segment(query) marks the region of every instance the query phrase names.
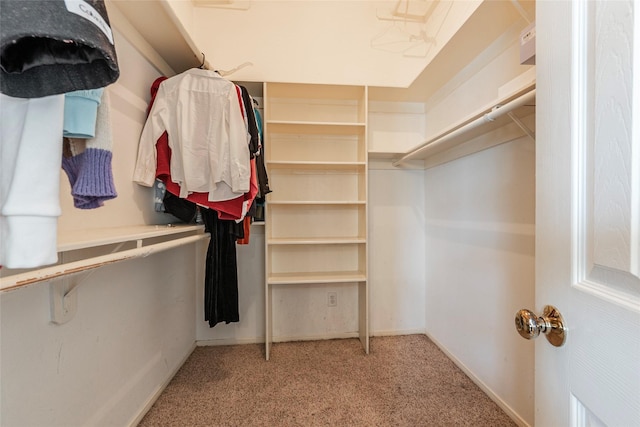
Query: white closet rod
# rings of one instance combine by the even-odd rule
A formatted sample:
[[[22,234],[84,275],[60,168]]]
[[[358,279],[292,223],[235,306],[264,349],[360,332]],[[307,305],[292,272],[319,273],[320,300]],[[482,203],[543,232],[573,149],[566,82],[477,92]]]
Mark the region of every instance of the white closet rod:
[[[209,233],[205,233],[150,245],[146,246],[82,260],[52,266],[6,277],[0,279],[0,292],[12,290],[39,282],[52,280],[58,278],[70,276],[118,262],[144,257],[181,246],[197,242],[209,237]]]
[[[465,133],[484,124],[494,121],[495,119],[508,113],[531,102],[535,99],[536,90],[534,89],[503,105],[497,105],[489,112],[483,115],[461,127],[443,135],[436,137],[425,142],[412,150],[396,161],[391,164],[396,167],[420,155],[424,155],[426,151],[431,150],[449,140]]]

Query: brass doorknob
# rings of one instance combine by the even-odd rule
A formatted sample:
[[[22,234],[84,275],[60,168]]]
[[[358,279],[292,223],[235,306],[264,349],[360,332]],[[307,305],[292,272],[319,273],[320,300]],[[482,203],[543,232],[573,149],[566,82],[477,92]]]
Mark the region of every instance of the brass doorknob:
[[[554,346],[559,347],[563,345],[566,340],[567,330],[563,318],[557,309],[552,306],[548,305],[544,307],[543,315],[539,317],[531,311],[524,309],[520,310],[516,313],[515,320],[516,329],[521,336],[527,339],[533,339],[537,337],[542,333],[546,335],[547,340]]]

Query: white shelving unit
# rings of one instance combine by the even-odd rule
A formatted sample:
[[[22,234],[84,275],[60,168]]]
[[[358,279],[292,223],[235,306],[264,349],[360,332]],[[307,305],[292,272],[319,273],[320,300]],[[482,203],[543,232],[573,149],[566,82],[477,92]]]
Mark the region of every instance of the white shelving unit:
[[[267,83],[264,88],[265,110],[265,159],[272,191],[267,197],[265,230],[266,236],[266,358],[269,359],[273,333],[273,312],[272,295],[274,286],[319,285],[340,283],[358,287],[358,333],[366,354],[369,350],[368,324],[367,249],[367,88],[363,86],[344,86]]]

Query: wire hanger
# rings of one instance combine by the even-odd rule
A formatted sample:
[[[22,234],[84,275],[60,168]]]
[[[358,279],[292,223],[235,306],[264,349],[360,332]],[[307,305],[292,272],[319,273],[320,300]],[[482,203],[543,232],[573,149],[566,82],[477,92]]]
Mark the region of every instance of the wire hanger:
[[[208,69],[208,64],[206,64],[205,57],[205,56],[204,52],[201,52],[202,56],[202,62],[199,67],[201,69]]]
[[[243,68],[255,65],[251,62],[245,62],[232,69],[228,70],[216,70],[216,71],[220,76],[224,77],[231,74],[236,72]]]
[[[249,66],[253,66],[253,62],[245,62],[229,70],[213,70],[222,77],[229,75],[241,69]],[[206,60],[205,53],[201,51],[202,57],[202,61],[199,67],[201,69],[211,70],[210,64]]]

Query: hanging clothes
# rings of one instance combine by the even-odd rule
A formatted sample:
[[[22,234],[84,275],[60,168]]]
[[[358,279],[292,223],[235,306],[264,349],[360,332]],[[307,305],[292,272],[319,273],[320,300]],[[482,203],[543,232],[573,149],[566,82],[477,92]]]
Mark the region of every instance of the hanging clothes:
[[[240,88],[207,70],[190,70],[180,78],[158,78],[151,86],[151,100],[148,111],[148,118],[141,137],[134,181],[148,186],[150,178],[158,178],[164,185],[167,212],[189,223],[198,208],[206,229],[211,236],[207,250],[204,291],[205,295],[205,319],[211,327],[221,322],[239,322],[236,241],[246,236],[243,220],[258,191],[255,159],[251,159],[249,126]],[[216,162],[206,162],[208,167],[213,167],[207,173],[211,176],[218,174],[214,167],[222,167],[229,157],[220,154],[219,147],[225,145],[232,151],[234,144],[243,146],[247,158],[235,159],[234,162],[245,161],[249,177],[249,186],[245,192],[233,198],[217,200],[221,193],[214,194],[223,182],[217,183],[212,191],[185,191],[186,179],[175,179],[173,164],[185,165],[185,161],[180,156],[190,156],[192,146],[203,147],[209,144],[213,147],[206,155],[223,156]],[[179,108],[172,108],[174,98],[191,107],[196,105],[207,115],[187,114]],[[194,129],[206,128],[212,132],[193,133],[176,118],[186,116],[205,123],[191,123]],[[172,142],[172,138],[181,138],[183,132],[190,138],[200,138],[200,142],[190,140],[188,145]],[[211,99],[207,99],[206,89],[211,89]],[[157,136],[153,144],[148,147],[149,139]],[[197,174],[199,170],[190,170],[189,174]],[[180,130],[171,131],[171,125]],[[228,130],[229,126],[236,127],[233,131]]]
[[[0,75],[1,92],[12,97],[35,98],[81,90],[105,87],[118,79],[119,73],[113,36],[104,0],[32,0],[26,1],[0,0],[0,56],[1,60]]]
[[[254,111],[257,128],[260,142],[259,147],[259,151],[257,155],[256,154],[258,180],[259,186],[259,197],[263,199],[267,194],[272,192],[269,187],[268,177],[264,161],[264,141],[262,127],[263,129],[262,119],[258,110],[254,105]]]
[[[110,101],[108,92],[100,90],[75,92],[70,96],[65,94],[65,123],[63,131],[64,135],[62,167],[69,179],[75,207],[81,209],[93,209],[103,206],[105,201],[110,200],[117,197],[112,171],[112,138],[110,114]],[[93,109],[94,102],[90,102],[97,97],[99,101],[95,106],[96,112],[92,112],[87,106],[87,101]],[[88,126],[86,122],[90,122],[93,116],[92,126]],[[91,112],[92,116],[86,117],[87,112]]]
[[[244,195],[240,195],[233,199],[221,201],[208,201],[208,193],[194,192],[188,195],[185,199],[204,207],[216,210],[222,219],[229,219],[233,220],[242,218],[243,213]],[[179,197],[181,193],[180,185],[173,181],[170,170],[170,162],[172,155],[166,131],[158,140],[156,145],[157,155],[157,159],[156,178],[161,180],[164,184],[167,191]]]
[[[60,214],[59,191],[64,109],[64,93],[105,87],[118,79],[119,71],[114,43],[104,0],[34,0],[26,1],[0,0],[0,115],[2,126],[0,135],[0,265],[10,268],[33,268],[57,262],[57,218]]]
[[[268,186],[268,180],[263,157],[263,147],[260,132],[261,124],[258,123],[258,117],[257,112],[254,107],[254,102],[247,90],[244,86],[239,85],[243,103],[244,116],[247,123],[247,129],[250,136],[250,142],[249,146],[252,160],[252,171],[256,176],[256,192],[251,200],[251,205],[248,210],[247,216],[243,219],[244,237],[238,240],[237,243],[245,245],[250,243],[250,225],[257,212],[257,198],[271,191]]]
[[[190,193],[185,199],[190,201],[200,206],[216,210],[220,219],[239,220],[243,219],[247,211],[247,203],[255,198],[257,191],[257,178],[255,174],[255,168],[251,167],[250,191],[244,194],[228,200],[216,201],[210,201],[208,193],[196,192]],[[169,145],[169,140],[168,133],[165,131],[157,140],[155,146],[156,161],[155,170],[155,177],[163,183],[165,190],[179,197],[182,193],[180,185],[172,179],[170,166],[172,155],[172,151]],[[161,83],[168,79],[165,77],[160,77],[153,82],[150,90],[151,98],[148,110],[150,112],[155,102],[156,96],[159,90]]]
[[[251,158],[254,158],[259,152],[260,140],[252,100],[245,86],[237,85],[240,90],[245,114],[244,115],[247,125],[248,131],[250,138],[249,146]]]
[[[212,234],[206,257],[204,308],[205,319],[211,328],[221,322],[230,323],[239,321],[236,240],[239,236],[239,230],[243,226],[234,221],[220,220],[216,211],[204,208],[201,212],[206,231]]]
[[[141,136],[137,162],[134,174],[134,181],[151,187],[155,178],[156,165],[155,144],[165,130],[172,153],[170,167],[172,180],[180,185],[180,197],[186,198],[190,192],[208,193],[208,201],[218,201],[232,199],[250,191],[249,141],[237,96],[235,85],[209,70],[191,69],[162,82]]]
[[[258,184],[259,190],[255,200],[256,209],[252,218],[257,221],[265,221],[265,210],[266,194],[272,192],[269,186],[268,177],[264,161],[264,150],[265,142],[264,142],[262,118],[258,108],[257,101],[253,100],[253,106],[260,142],[260,148],[259,153],[256,157],[256,169],[258,177]]]
[[[32,268],[57,262],[57,220],[61,213],[59,194],[64,104],[64,95],[59,95],[30,99],[14,98],[0,94],[0,188],[0,265],[9,268]]]
[[[63,136],[69,138],[74,138],[87,139],[94,138],[96,134],[96,127],[98,106],[101,104],[104,91],[104,88],[82,90],[65,93],[64,119]]]

